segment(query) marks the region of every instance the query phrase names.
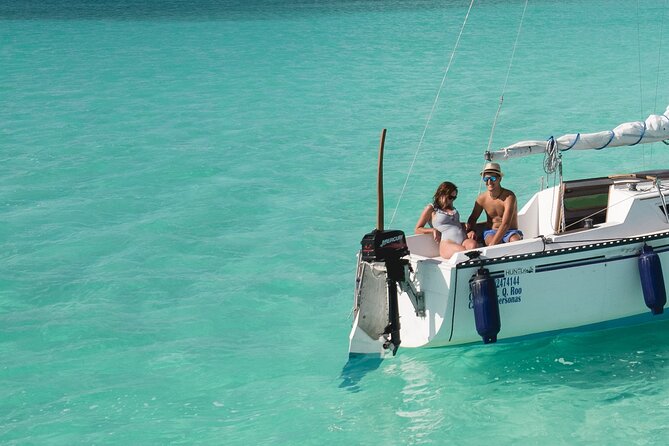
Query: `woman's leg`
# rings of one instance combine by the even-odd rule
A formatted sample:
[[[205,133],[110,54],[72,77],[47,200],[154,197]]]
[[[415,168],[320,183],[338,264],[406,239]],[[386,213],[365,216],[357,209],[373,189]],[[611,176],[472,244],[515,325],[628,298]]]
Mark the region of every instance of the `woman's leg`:
[[[457,252],[464,251],[465,247],[450,240],[441,240],[439,247],[440,256],[448,260],[453,254]]]

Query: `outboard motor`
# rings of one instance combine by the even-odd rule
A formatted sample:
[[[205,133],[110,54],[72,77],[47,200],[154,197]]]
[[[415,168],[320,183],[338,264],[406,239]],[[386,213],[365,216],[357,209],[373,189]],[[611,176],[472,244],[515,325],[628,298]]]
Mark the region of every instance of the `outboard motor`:
[[[651,310],[654,315],[662,314],[666,303],[666,294],[661,263],[658,254],[654,252],[652,247],[644,243],[638,261],[640,275],[645,304]]]
[[[405,266],[409,260],[401,258],[409,254],[405,234],[399,230],[375,230],[364,236],[361,242],[361,260],[368,262],[384,262],[386,267],[387,275],[386,279],[388,292],[388,323],[383,334],[389,335],[388,341],[384,344],[384,348],[391,348],[394,356],[401,342],[397,288],[399,283],[405,281]]]
[[[498,299],[495,282],[486,268],[480,268],[471,278],[469,282],[472,297],[475,320],[477,332],[482,338],[485,344],[497,342],[497,335],[501,328]]]

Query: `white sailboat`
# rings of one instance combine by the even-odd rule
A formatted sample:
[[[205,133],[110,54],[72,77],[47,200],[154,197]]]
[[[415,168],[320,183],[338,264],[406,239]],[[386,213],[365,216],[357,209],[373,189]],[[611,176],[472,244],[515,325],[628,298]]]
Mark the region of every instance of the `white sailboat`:
[[[382,218],[376,230],[365,236],[359,255],[354,298],[354,319],[350,337],[349,354],[393,355],[401,343],[402,347],[438,347],[516,338],[557,331],[638,323],[665,318],[666,291],[664,283],[669,283],[669,169],[663,169],[565,181],[535,193],[518,213],[519,228],[524,234],[524,240],[457,253],[449,259],[440,258],[437,244],[430,235],[405,236],[403,232],[383,230]],[[542,153],[559,170],[561,166],[561,152],[572,150],[601,149],[617,146],[633,146],[656,142],[669,143],[669,106],[663,114],[650,116],[643,122],[627,122],[609,131],[586,134],[570,134],[542,141],[523,141],[486,154],[487,161],[502,161],[521,156]]]

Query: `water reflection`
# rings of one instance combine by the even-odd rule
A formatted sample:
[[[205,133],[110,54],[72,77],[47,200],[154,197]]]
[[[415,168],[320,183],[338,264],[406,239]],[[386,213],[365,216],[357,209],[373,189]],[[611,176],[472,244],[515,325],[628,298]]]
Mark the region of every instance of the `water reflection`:
[[[403,378],[404,384],[400,392],[401,400],[396,410],[396,414],[403,422],[403,428],[408,443],[417,444],[428,442],[432,432],[437,432],[448,428],[449,419],[448,415],[449,405],[438,403],[445,397],[446,401],[449,397],[442,394],[443,387],[433,385],[438,381],[437,368],[430,367],[429,361],[405,356],[396,365],[396,373]],[[443,367],[443,362],[439,367]]]
[[[610,418],[635,410],[638,415],[634,420],[616,419],[616,425],[626,426],[637,425],[653,430],[652,420],[669,414],[669,376],[668,372],[669,348],[665,341],[669,335],[669,321],[654,324],[584,333],[574,333],[514,342],[435,349],[400,349],[397,356],[385,359],[364,357],[351,358],[342,371],[340,388],[356,393],[343,410],[353,414],[360,407],[371,408],[373,415],[367,414],[367,421],[397,434],[408,444],[446,444],[449,438],[457,438],[460,445],[475,445],[490,441],[500,444],[527,443],[528,439],[546,438],[560,439],[563,444],[576,432],[580,439],[592,436],[591,428],[608,423]],[[357,423],[357,418],[353,417],[340,424]],[[557,424],[546,421],[557,418],[563,421]]]
[[[595,332],[566,334],[515,342],[503,342],[488,345],[478,344],[453,348],[429,349],[400,349],[397,357],[384,360],[364,356],[352,357],[341,372],[342,387],[358,387],[362,378],[374,371],[401,378],[405,383],[402,391],[415,396],[419,395],[416,391],[430,385],[440,385],[455,389],[461,386],[495,385],[552,386],[568,386],[579,389],[601,386],[603,380],[609,383],[624,382],[641,378],[646,382],[666,378],[669,349],[665,341],[669,335],[669,320],[641,326],[618,328]]]

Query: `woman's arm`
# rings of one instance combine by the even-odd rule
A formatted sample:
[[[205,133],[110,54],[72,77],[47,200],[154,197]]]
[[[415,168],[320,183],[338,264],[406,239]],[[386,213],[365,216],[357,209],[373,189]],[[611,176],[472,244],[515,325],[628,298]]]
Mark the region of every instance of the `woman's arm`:
[[[434,228],[426,228],[425,225],[431,222],[432,215],[433,209],[431,205],[427,205],[423,211],[416,224],[415,229],[415,234],[432,234],[435,241],[439,242],[441,238],[441,233]]]

